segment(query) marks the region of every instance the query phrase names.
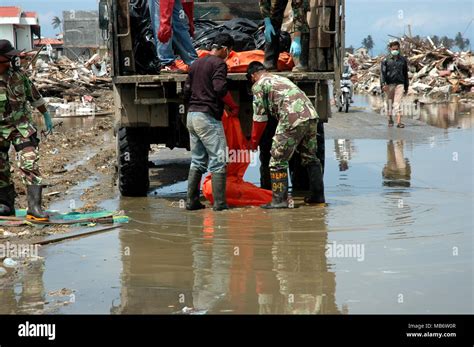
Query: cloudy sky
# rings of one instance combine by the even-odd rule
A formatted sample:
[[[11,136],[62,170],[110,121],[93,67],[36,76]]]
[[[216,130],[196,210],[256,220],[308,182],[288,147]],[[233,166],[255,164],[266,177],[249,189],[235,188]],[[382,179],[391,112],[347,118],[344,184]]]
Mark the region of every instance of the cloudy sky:
[[[411,24],[413,34],[447,36],[454,37],[457,32],[465,33],[474,47],[474,23],[469,24],[474,19],[474,2],[470,0],[346,0],[347,7],[346,11],[347,15],[346,46],[360,47],[362,39],[370,34],[374,37],[375,46],[374,53],[379,53],[384,50],[389,35],[401,35],[405,32],[407,25]],[[56,32],[51,25],[51,19],[55,16],[61,16],[62,10],[77,10],[96,9],[98,0],[0,0],[1,6],[16,5],[20,6],[25,10],[39,12],[43,35],[53,37]]]

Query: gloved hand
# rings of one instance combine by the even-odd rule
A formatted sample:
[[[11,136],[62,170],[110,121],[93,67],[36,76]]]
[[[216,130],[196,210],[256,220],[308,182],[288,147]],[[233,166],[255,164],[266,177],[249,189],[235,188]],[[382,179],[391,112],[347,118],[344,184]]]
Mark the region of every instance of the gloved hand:
[[[160,27],[158,33],[158,38],[161,43],[166,43],[171,40],[172,32],[172,19],[175,2],[174,0],[160,0]]]
[[[263,134],[267,124],[267,122],[255,122],[254,120],[252,130],[252,134],[249,146],[251,151],[256,151],[258,147],[261,138]]]
[[[264,33],[266,42],[270,43],[272,40],[272,36],[275,36],[276,34],[275,30],[271,22],[271,20],[268,16],[264,19],[265,27]]]
[[[302,49],[301,46],[301,37],[298,36],[293,39],[290,50],[290,54],[291,54],[296,57],[299,57],[301,54]]]
[[[49,132],[52,132],[53,130],[53,124],[52,119],[48,111],[43,114],[44,120],[46,126],[46,130]]]
[[[229,111],[228,114],[230,117],[238,117],[239,115],[239,111],[240,111],[239,107],[234,100],[230,92],[228,92],[222,99],[222,100],[226,106],[230,109],[230,113]]]
[[[194,1],[192,0],[183,0],[182,3],[184,11],[188,17],[189,25],[190,28],[189,31],[191,37],[194,37],[195,28],[194,25]]]

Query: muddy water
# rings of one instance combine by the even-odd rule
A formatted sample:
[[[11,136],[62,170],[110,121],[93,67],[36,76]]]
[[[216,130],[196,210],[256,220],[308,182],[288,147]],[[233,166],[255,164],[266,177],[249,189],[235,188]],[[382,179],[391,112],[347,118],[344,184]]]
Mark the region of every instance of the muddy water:
[[[389,140],[353,139],[326,139],[326,194],[329,205],[325,208],[304,206],[286,211],[265,211],[258,208],[235,209],[219,214],[208,209],[197,212],[187,212],[180,207],[187,184],[180,183],[153,191],[144,199],[117,199],[104,202],[104,207],[124,209],[132,219],[131,223],[116,231],[42,248],[43,264],[33,266],[26,277],[0,292],[0,312],[105,313],[184,313],[198,314],[215,313],[336,313],[473,313],[473,186],[473,127],[458,129],[457,122],[438,134],[411,140],[397,140],[397,132]],[[63,288],[72,289],[73,293],[61,297],[47,294]],[[258,182],[258,172],[254,166],[247,174],[249,181]],[[467,124],[466,115],[458,115],[458,119]]]

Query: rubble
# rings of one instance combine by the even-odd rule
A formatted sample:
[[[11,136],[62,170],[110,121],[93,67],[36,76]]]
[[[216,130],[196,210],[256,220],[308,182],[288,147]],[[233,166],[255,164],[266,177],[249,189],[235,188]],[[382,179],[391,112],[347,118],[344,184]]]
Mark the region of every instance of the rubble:
[[[112,80],[110,76],[110,69],[105,62],[98,55],[94,55],[90,60],[84,63],[73,61],[64,56],[60,57],[56,62],[48,62],[38,59],[29,71],[29,76],[43,96],[65,99],[89,95],[96,98],[100,97],[104,91],[112,89]]]
[[[424,39],[405,36],[400,39],[402,53],[407,59],[409,63],[409,73],[410,83],[409,94],[431,97],[440,97],[455,93],[474,93],[474,56],[472,52],[454,52],[442,46],[436,47],[429,37]],[[385,56],[371,57],[364,55],[349,55],[349,62],[358,75],[355,84],[355,91],[361,93],[380,94],[380,65]]]

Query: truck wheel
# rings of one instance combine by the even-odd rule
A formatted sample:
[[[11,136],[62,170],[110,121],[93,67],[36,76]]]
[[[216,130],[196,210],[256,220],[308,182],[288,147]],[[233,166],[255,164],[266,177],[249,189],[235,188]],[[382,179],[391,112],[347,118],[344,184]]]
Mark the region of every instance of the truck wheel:
[[[123,128],[119,129],[117,138],[118,144],[118,168],[119,190],[123,196],[137,197],[146,196],[150,185],[149,177],[148,160],[149,144],[143,141],[145,137],[141,128]]]

